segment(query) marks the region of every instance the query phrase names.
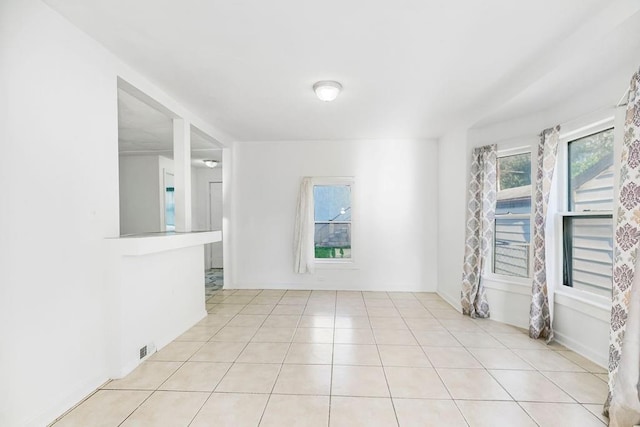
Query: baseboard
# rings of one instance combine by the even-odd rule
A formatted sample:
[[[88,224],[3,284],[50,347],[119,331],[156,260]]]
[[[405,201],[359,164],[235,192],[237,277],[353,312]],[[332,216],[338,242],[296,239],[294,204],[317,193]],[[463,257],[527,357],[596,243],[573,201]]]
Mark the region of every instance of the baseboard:
[[[575,340],[570,338],[562,333],[554,330],[554,335],[555,341],[562,345],[586,358],[600,366],[604,368],[608,367],[608,354],[599,354],[588,347],[582,344]]]
[[[392,288],[387,284],[369,284],[361,286],[343,283],[338,283],[330,281],[324,282],[303,283],[263,282],[235,282],[231,284],[225,283],[224,289],[245,289],[292,290],[318,290],[341,291],[368,291],[391,292],[430,292],[435,293],[437,290],[414,285],[416,284],[394,284]]]
[[[455,309],[460,312],[461,312],[460,302],[459,295],[457,297],[453,297],[447,294],[443,293],[439,291],[435,291],[438,295]]]
[[[164,347],[209,315],[206,310],[198,311],[198,314],[190,318],[190,320],[186,321],[183,326],[176,330],[176,331],[158,338],[153,341],[155,351],[148,353],[147,358]],[[124,365],[118,367],[117,371],[111,372],[111,379],[116,379],[123,378],[137,368],[146,358],[144,360],[131,358],[126,361]]]
[[[34,416],[26,419],[21,423],[17,424],[27,427],[37,427],[48,426],[64,415],[67,412],[94,392],[103,384],[107,381],[107,376],[105,372],[105,375],[98,376],[89,381],[83,383],[77,387],[71,392],[59,399],[54,403]]]

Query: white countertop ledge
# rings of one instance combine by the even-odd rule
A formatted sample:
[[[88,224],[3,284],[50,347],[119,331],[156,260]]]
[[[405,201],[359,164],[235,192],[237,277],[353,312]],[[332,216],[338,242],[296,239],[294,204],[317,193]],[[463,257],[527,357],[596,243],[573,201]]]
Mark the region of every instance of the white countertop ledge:
[[[105,239],[109,249],[122,256],[138,256],[195,246],[222,241],[222,233],[219,229],[215,231],[170,232],[146,233],[142,234],[128,235],[112,238]]]

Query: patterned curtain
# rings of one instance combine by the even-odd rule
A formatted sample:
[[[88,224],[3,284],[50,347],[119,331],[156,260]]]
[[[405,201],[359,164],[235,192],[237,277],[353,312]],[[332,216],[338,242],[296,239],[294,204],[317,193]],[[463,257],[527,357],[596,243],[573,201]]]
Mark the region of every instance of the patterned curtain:
[[[638,280],[635,275],[638,248],[640,240],[640,71],[633,75],[630,87],[625,122],[621,164],[619,174],[620,178],[617,202],[617,219],[615,231],[612,302],[609,356],[609,393],[605,406],[605,413],[609,414],[611,426],[633,425],[640,422],[639,398],[640,390],[638,371],[640,360],[638,341],[640,333],[640,320],[638,314]]]
[[[555,168],[559,131],[561,127],[557,126],[543,131],[538,145],[534,201],[534,220],[533,239],[534,243],[533,252],[534,256],[532,296],[530,311],[529,337],[536,339],[543,336],[549,343],[553,337],[548,292],[546,268],[546,258],[545,229],[550,190]]]
[[[484,263],[487,258],[493,238],[493,227],[495,214],[496,196],[496,179],[497,149],[496,144],[482,147],[474,148],[472,161],[467,215],[466,242],[463,272],[461,301],[463,313],[473,318],[487,318],[490,314],[489,307],[482,281],[482,274]]]

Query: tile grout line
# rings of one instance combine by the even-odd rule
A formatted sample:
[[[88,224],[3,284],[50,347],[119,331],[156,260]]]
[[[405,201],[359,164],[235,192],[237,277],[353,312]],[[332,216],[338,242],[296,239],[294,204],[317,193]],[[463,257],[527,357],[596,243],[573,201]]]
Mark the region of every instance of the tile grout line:
[[[371,327],[374,340],[379,359],[380,359],[381,367],[389,395],[389,399],[391,403],[392,408],[397,426],[400,425],[398,416],[394,401],[390,387],[389,382],[380,351],[378,341],[373,330],[373,326],[371,322],[371,316],[369,316],[369,308],[365,302],[365,310],[367,311],[367,315]],[[395,309],[395,304],[391,301],[391,302]],[[384,292],[388,295],[386,296],[389,297],[388,293]]]
[[[294,340],[297,330],[302,318],[302,315],[300,315],[295,327],[294,328],[294,336],[292,337],[281,363],[279,367],[277,375],[275,380],[268,395],[267,400],[257,425],[258,427],[262,423],[263,419],[276,386],[278,382],[279,377],[284,365]],[[283,295],[279,301],[281,301],[286,295],[287,290],[286,289]],[[311,294],[311,292],[305,304],[305,310],[308,303],[308,300]],[[278,303],[276,303],[277,308]],[[304,308],[303,311],[304,314]]]
[[[337,316],[338,292],[339,291],[335,291],[334,304],[333,327],[333,337],[331,347],[331,359],[330,372],[329,395],[329,400],[327,424],[328,427],[331,425],[331,411],[333,396],[333,377],[334,369],[335,347],[336,324]]]
[[[439,372],[436,368],[426,352],[423,346],[421,346],[423,351],[432,365],[434,370],[434,371],[445,388],[445,389],[451,398],[451,400],[462,417],[467,426],[470,426],[470,422],[458,404],[458,403],[447,386]],[[466,350],[466,348],[463,343],[461,343],[455,335],[451,334],[451,332],[431,311],[431,310],[420,301],[420,302],[424,307],[442,326],[453,338],[455,340]]]
[[[234,362],[230,363],[225,372],[220,378],[200,407],[195,413],[187,425],[190,426],[202,410],[202,409],[211,398],[214,394],[215,390],[234,364]],[[240,313],[238,313],[225,322],[221,329],[215,332],[212,337],[206,342],[197,350],[186,360],[182,364],[176,371],[172,374],[159,386],[157,391],[170,379],[202,348],[208,342],[212,342],[211,340],[214,336],[234,319]],[[213,363],[219,363],[217,362],[210,362]],[[241,352],[245,350],[243,349]]]

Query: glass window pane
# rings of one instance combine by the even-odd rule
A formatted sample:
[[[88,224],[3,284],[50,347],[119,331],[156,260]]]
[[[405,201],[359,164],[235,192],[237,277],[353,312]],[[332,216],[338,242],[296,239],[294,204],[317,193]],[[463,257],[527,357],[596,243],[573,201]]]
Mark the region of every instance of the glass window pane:
[[[498,158],[498,191],[531,185],[531,154],[529,153],[516,154],[518,155],[505,156]]]
[[[319,185],[314,187],[314,213],[315,221],[351,221],[351,187],[348,185]]]
[[[613,210],[613,181],[614,177],[613,164],[613,128],[608,130],[584,137],[573,141],[568,144],[569,164],[569,210],[578,212],[587,211]]]
[[[165,196],[165,231],[175,231],[175,198],[174,187],[166,187]]]
[[[515,155],[502,157],[498,158],[498,175],[497,179],[498,185],[498,189],[496,207],[496,214],[525,214],[531,212],[531,153],[523,153]]]
[[[314,240],[315,254],[315,258],[351,258],[351,223],[333,223],[325,222],[315,224],[315,236]]]
[[[495,222],[494,255],[493,273],[497,274],[521,277],[529,277],[530,226],[530,218],[496,218]]]
[[[612,285],[613,235],[613,222],[611,216],[599,216],[595,217],[564,217],[564,224],[565,256],[564,267],[565,285],[604,296],[610,297]]]

